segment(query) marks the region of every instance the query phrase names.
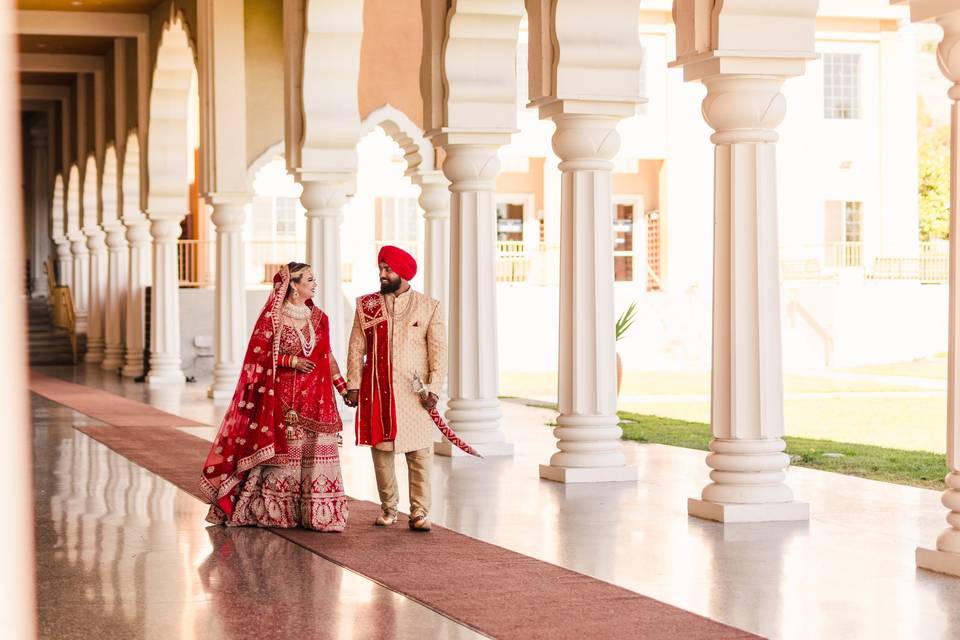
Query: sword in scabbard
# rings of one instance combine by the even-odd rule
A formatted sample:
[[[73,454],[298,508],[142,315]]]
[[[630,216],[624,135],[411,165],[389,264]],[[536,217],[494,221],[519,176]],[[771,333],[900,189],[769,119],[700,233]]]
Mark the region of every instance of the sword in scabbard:
[[[434,423],[440,431],[452,444],[468,454],[480,458],[484,458],[473,447],[463,440],[448,426],[440,415],[436,407],[427,410]],[[427,398],[429,394],[418,373],[415,373],[413,379],[413,390],[423,399]]]

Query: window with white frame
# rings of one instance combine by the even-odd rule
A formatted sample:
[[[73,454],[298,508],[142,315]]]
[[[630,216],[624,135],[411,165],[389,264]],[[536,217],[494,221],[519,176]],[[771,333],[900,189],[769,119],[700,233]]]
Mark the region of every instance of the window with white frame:
[[[276,234],[279,236],[296,236],[296,231],[297,209],[298,198],[279,196],[274,198],[274,214]]]
[[[614,203],[613,221],[614,255],[614,271],[615,281],[633,282],[634,278],[635,240],[634,236],[635,212],[635,204],[627,202]]]
[[[838,267],[862,267],[863,207],[862,202],[858,201],[825,201],[824,248],[826,261],[829,266]]]
[[[417,199],[409,197],[383,197],[375,199],[375,232],[378,245],[389,244],[398,245],[416,255],[418,246],[418,240],[420,212]]]
[[[824,53],[822,57],[823,70],[824,104],[824,117],[828,119],[860,119],[860,55],[848,53]]]

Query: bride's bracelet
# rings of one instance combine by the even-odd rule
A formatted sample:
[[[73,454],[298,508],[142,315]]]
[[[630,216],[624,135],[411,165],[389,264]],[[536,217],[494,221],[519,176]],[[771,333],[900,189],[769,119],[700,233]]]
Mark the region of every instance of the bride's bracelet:
[[[347,387],[346,382],[341,374],[337,373],[333,377],[332,381],[334,386],[338,393],[342,396],[346,396]]]

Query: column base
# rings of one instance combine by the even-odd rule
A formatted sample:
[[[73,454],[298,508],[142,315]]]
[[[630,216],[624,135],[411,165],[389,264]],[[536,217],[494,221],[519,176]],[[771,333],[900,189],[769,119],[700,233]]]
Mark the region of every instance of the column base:
[[[919,547],[916,550],[916,563],[917,567],[923,569],[949,575],[960,577],[960,553],[956,553],[946,552],[935,549],[930,549]]]
[[[142,365],[134,367],[131,367],[130,365],[126,365],[122,368],[121,373],[122,377],[127,378],[135,378],[139,377],[143,375],[143,369]]]
[[[111,357],[110,355],[106,355],[101,364],[101,368],[106,371],[114,371],[120,369],[124,366],[124,361],[119,357]]]
[[[92,351],[88,350],[88,351],[84,357],[84,363],[88,365],[100,365],[104,360],[104,355],[102,351]]]
[[[695,517],[725,523],[746,523],[769,522],[802,521],[809,520],[809,504],[795,501],[776,503],[748,504],[736,503],[721,503],[705,501],[697,498],[689,498],[688,503],[688,514]]]
[[[469,443],[478,453],[484,457],[493,457],[514,456],[514,448],[513,443],[502,441],[500,442],[476,443]],[[473,457],[451,444],[447,439],[434,443],[434,454],[449,457]]]
[[[146,379],[147,387],[162,387],[181,386],[185,385],[185,378],[183,373],[178,370],[166,372],[160,372],[155,370],[151,370]]]
[[[540,464],[539,469],[540,478],[565,484],[586,483],[617,482],[636,482],[638,478],[637,467],[630,465],[607,467],[563,467]]]
[[[235,386],[227,387],[214,384],[207,391],[207,397],[216,401],[226,401],[232,398],[236,390]]]

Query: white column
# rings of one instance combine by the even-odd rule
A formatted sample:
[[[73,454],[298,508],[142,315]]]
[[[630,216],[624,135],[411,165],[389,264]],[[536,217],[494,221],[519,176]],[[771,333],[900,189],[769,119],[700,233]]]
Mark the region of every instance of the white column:
[[[49,177],[48,142],[47,130],[34,128],[31,132],[31,147],[33,210],[32,241],[31,246],[31,263],[32,293],[34,297],[46,297],[48,293],[47,277],[44,271],[44,265],[50,253],[50,237],[49,224],[50,208],[48,195],[51,184]]]
[[[88,296],[90,277],[90,256],[87,244],[87,239],[81,230],[73,230],[68,233],[72,258],[72,289],[74,301],[76,322],[75,329],[77,333],[85,335],[88,329]]]
[[[560,280],[559,415],[554,433],[559,451],[550,458],[550,465],[540,465],[540,477],[567,483],[636,480],[637,468],[627,465],[619,445],[622,431],[618,425],[616,384],[612,206],[612,159],[621,145],[616,129],[619,117],[574,113],[551,114],[556,124],[552,147],[561,159]],[[631,114],[634,108],[630,103],[624,116]],[[561,103],[554,103],[544,109],[553,110]]]
[[[463,144],[446,144],[443,170],[451,185],[450,225],[449,370],[449,399],[446,417],[453,429],[484,456],[513,455],[513,445],[507,442],[499,424],[497,326],[495,266],[496,254],[496,237],[495,180],[501,168],[496,149],[510,139],[508,134],[495,143]],[[459,450],[444,440],[435,446],[435,452],[441,455],[459,455]]]
[[[179,289],[177,240],[181,232],[180,222],[182,218],[174,216],[154,216],[150,223],[150,232],[153,239],[153,247],[150,336],[150,359],[147,380],[149,386],[180,385],[186,383],[181,367]]]
[[[421,187],[419,203],[424,212],[425,227],[424,232],[424,241],[423,264],[425,294],[439,301],[444,312],[444,319],[448,318],[450,235],[450,201],[449,183],[440,171],[413,176],[413,181]]]
[[[346,202],[348,184],[343,181],[311,181],[304,178],[301,202],[306,210],[307,226],[306,260],[312,266],[317,285],[314,301],[327,315],[330,323],[331,347],[338,362],[345,363],[345,349],[348,336],[344,321],[344,299],[341,270],[340,226],[343,217],[342,209]]]
[[[105,297],[104,337],[105,341],[104,358],[101,365],[104,370],[117,370],[124,366],[124,352],[126,293],[128,277],[127,273],[129,257],[125,229],[118,216],[118,190],[115,171],[105,171],[102,188],[103,214],[103,228],[106,234],[107,258],[107,273]],[[115,167],[115,157],[111,163]]]
[[[126,238],[129,245],[128,281],[126,289],[125,320],[125,361],[122,373],[124,377],[134,378],[144,375],[143,359],[144,349],[146,288],[150,285],[152,278],[151,249],[151,239],[148,220],[141,215],[127,215],[125,210],[124,220],[126,231]]]
[[[107,269],[107,256],[104,231],[98,226],[85,227],[83,232],[87,239],[87,247],[90,253],[89,258],[88,324],[86,354],[84,360],[87,364],[101,364],[104,358],[104,309]]]
[[[690,515],[726,522],[806,520],[809,516],[809,505],[794,501],[792,491],[784,481],[790,459],[785,452],[784,431],[775,150],[778,137],[775,129],[785,115],[785,98],[780,92],[783,77],[732,74],[710,76],[702,79],[708,90],[701,109],[708,124],[716,131],[710,139],[715,143],[714,280],[711,419],[713,436],[707,461],[712,482],[703,489],[701,499],[688,500]]]
[[[937,21],[943,29],[943,38],[939,46],[938,59],[942,73],[953,83],[948,92],[951,103],[951,139],[950,146],[951,162],[950,201],[951,209],[950,228],[948,356],[947,438],[946,460],[949,472],[945,479],[947,487],[941,498],[942,505],[949,510],[946,518],[948,525],[938,536],[935,549],[921,548],[916,549],[916,562],[918,567],[944,573],[960,576],[960,405],[960,359],[957,352],[960,347],[960,256],[960,160],[960,12],[941,18]]]
[[[4,439],[5,462],[0,467],[0,485],[10,490],[4,501],[5,524],[0,534],[0,564],[3,568],[3,579],[0,583],[0,623],[4,636],[14,638],[36,638],[38,633],[35,589],[34,516],[32,429],[28,428],[31,418],[27,387],[28,376],[26,338],[26,306],[22,300],[23,232],[20,187],[20,147],[17,62],[15,51],[16,15],[8,4],[0,13],[0,199],[0,207],[5,217],[4,233],[0,238],[0,298],[10,307],[0,320],[0,330],[6,338],[0,348],[0,386],[6,391],[4,401],[4,418],[12,428],[7,429]]]
[[[244,256],[244,247],[242,234],[245,217],[244,208],[250,197],[244,195],[230,197],[211,195],[210,200],[213,207],[212,221],[216,228],[216,276],[214,313],[215,333],[215,362],[212,385],[208,392],[209,397],[216,399],[229,399],[233,395],[243,361],[246,338]]]
[[[72,280],[73,264],[72,259],[71,244],[65,235],[59,239],[55,240],[58,265],[59,285],[72,288]]]

